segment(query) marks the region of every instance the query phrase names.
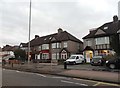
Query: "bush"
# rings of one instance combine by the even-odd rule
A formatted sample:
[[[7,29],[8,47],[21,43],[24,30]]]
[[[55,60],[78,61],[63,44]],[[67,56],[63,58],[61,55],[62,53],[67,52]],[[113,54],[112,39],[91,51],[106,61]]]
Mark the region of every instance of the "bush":
[[[106,61],[107,60],[117,57],[116,56],[116,55],[108,55],[104,57]]]
[[[64,61],[66,60],[62,59],[58,59],[58,64],[64,64]]]

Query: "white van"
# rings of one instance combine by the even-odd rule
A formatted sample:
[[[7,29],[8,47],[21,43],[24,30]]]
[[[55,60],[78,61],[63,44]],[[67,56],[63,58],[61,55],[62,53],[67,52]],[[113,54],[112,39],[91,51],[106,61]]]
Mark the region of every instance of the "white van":
[[[66,63],[69,64],[75,64],[84,63],[85,61],[84,56],[82,55],[71,55],[69,59],[66,60]]]

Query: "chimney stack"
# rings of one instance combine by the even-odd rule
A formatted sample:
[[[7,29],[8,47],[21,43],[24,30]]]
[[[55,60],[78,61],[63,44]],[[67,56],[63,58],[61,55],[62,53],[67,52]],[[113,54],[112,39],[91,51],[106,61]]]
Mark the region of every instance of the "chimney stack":
[[[58,34],[64,31],[60,28],[58,30]]]
[[[118,20],[118,16],[116,15],[114,16],[113,17],[113,22],[117,22]]]
[[[39,36],[39,35],[35,35],[35,39],[40,37]]]

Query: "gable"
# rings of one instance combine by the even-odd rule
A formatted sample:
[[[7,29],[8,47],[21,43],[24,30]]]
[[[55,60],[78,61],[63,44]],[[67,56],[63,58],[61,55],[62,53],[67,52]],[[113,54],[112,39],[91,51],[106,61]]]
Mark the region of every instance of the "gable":
[[[68,51],[62,50],[61,54],[62,53],[66,53]]]
[[[104,34],[106,33],[102,30],[100,29],[98,29],[96,33],[95,34],[95,35]]]
[[[52,41],[55,41],[56,39],[54,37],[50,40]]]

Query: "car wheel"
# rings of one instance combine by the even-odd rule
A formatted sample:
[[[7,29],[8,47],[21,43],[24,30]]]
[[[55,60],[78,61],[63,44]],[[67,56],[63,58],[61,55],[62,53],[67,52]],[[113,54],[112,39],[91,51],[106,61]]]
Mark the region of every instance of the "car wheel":
[[[109,68],[114,69],[115,69],[115,64],[111,64],[110,63]]]
[[[76,63],[77,62],[73,62],[74,66]]]

